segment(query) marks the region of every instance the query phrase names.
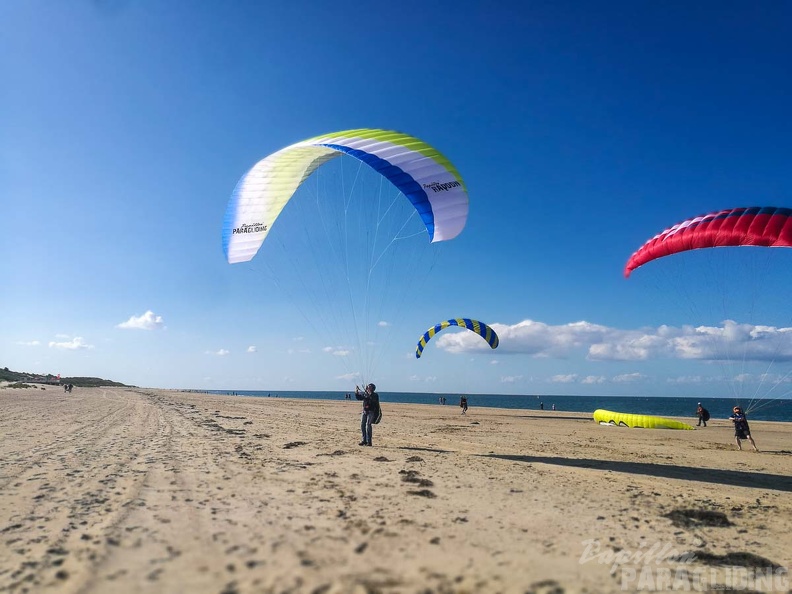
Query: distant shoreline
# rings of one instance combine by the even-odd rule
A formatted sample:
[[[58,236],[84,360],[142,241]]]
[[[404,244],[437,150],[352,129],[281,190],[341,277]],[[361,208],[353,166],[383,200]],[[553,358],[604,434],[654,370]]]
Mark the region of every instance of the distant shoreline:
[[[469,407],[481,409],[533,411],[543,418],[549,418],[551,413],[561,416],[565,414],[591,415],[596,410],[601,408],[613,411],[678,419],[693,425],[698,421],[694,413],[697,402],[703,402],[710,411],[714,420],[727,420],[735,401],[730,398],[661,397],[599,396],[546,396],[540,401],[536,396],[485,394],[468,394]],[[186,392],[222,396],[233,396],[285,400],[344,401],[344,392],[318,391],[290,391],[281,393],[250,390],[188,390]],[[453,408],[457,406],[459,393],[383,392],[379,393],[384,404],[413,404]],[[760,403],[757,412],[749,411],[749,418],[754,421],[791,423],[792,419],[792,399],[780,399],[765,401],[754,401]],[[447,396],[447,403],[441,406],[436,400],[442,396]],[[538,408],[540,402],[544,402],[544,409]],[[554,403],[558,405],[555,410],[551,410]]]
[[[467,393],[470,408],[506,411],[511,410],[530,411],[542,418],[552,418],[552,413],[559,418],[571,418],[566,415],[591,415],[597,409],[603,408],[610,411],[657,416],[680,420],[694,426],[697,421],[693,411],[697,402],[703,402],[710,411],[714,420],[726,420],[733,405],[738,402],[747,407],[748,399],[696,397],[641,396],[591,396],[557,395],[548,396],[499,394],[481,394]],[[344,391],[326,391],[322,390],[300,391],[222,390],[172,388],[145,388],[134,386],[103,385],[90,388],[169,391],[205,395],[304,401],[344,401]],[[379,393],[385,404],[412,404],[453,408],[458,404],[459,393],[397,392],[384,392]],[[752,422],[769,422],[792,423],[792,399],[788,398],[754,401],[755,411],[748,408],[749,418]],[[0,388],[15,384],[27,384],[33,389],[62,388],[63,384],[43,384],[39,382],[0,382]],[[446,405],[440,405],[436,400],[444,395],[447,399]],[[544,409],[540,409],[537,403],[544,402]],[[75,385],[75,390],[87,389]],[[552,404],[558,404],[556,410],[552,410]]]

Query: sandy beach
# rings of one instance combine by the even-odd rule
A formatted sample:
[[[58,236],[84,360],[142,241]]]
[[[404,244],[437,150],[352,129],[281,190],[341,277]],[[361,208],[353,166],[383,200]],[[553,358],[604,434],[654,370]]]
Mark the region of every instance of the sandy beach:
[[[766,580],[758,586],[749,580],[740,591],[786,591],[792,586],[784,571],[792,561],[792,423],[751,422],[759,452],[735,450],[730,422],[716,420],[696,431],[640,430],[599,426],[585,413],[489,409],[472,407],[464,417],[457,406],[393,404],[383,395],[384,421],[374,429],[374,447],[358,447],[360,402],[219,396],[152,389],[76,389],[70,394],[51,386],[33,389],[0,388],[0,592],[117,593],[150,592],[233,593],[452,593],[456,592],[555,593],[641,591],[684,591],[684,576],[701,591],[722,589],[739,572]]]

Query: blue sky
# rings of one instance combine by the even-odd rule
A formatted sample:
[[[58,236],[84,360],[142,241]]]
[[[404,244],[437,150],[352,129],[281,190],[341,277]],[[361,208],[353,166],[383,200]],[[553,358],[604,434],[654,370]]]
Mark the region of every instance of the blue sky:
[[[790,327],[788,250],[774,250],[761,276],[750,252],[715,268],[705,253],[637,270],[628,281],[621,274],[628,256],[653,234],[687,217],[724,208],[754,205],[792,206],[789,172],[792,168],[792,6],[785,2],[502,2],[412,2],[364,7],[358,2],[165,2],[99,1],[3,3],[0,7],[0,61],[4,82],[0,91],[0,196],[2,200],[0,366],[18,370],[96,376],[142,386],[216,389],[347,390],[363,379],[376,381],[383,391],[713,396],[774,386],[773,395],[787,393],[792,350],[782,329]],[[254,259],[252,266],[227,265],[220,246],[223,215],[234,184],[256,161],[289,144],[320,134],[359,127],[393,128],[430,142],[456,164],[470,191],[470,216],[463,234],[444,245],[429,282],[421,284],[399,309],[380,312],[391,333],[379,347],[375,377],[365,377],[334,351],[348,346],[324,336]],[[446,331],[430,343],[420,361],[411,356],[417,339],[434,321],[465,315],[497,326],[502,346],[491,352],[469,332]],[[754,325],[769,325],[775,346],[772,355],[756,353]],[[706,348],[694,343],[700,327],[713,328]],[[315,310],[330,316],[339,304],[327,302]],[[399,288],[411,279],[389,279]],[[731,305],[749,293],[751,302]]]

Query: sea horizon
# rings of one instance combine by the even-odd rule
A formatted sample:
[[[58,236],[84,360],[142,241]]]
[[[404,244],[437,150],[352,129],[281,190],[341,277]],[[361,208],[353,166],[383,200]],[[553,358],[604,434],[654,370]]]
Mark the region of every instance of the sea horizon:
[[[465,394],[470,409],[477,407],[529,410],[549,412],[566,412],[590,414],[599,409],[626,413],[689,418],[692,424],[697,423],[696,410],[699,401],[709,412],[713,420],[727,420],[734,406],[739,405],[746,411],[750,420],[792,422],[792,399],[786,398],[768,399],[756,399],[735,397],[715,398],[643,396],[535,395]],[[345,400],[345,395],[350,393],[352,402],[356,402],[353,392],[336,391],[220,390],[195,390],[188,391],[219,395],[232,395],[265,398],[291,398],[325,400]],[[459,405],[460,393],[387,392],[379,391],[381,403],[404,403],[454,407]],[[445,406],[439,403],[442,397],[446,398]]]

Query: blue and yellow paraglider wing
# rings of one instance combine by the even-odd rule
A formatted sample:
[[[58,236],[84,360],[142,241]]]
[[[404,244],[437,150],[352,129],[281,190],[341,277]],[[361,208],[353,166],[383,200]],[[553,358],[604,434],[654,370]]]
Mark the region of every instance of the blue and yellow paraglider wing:
[[[476,320],[465,318],[456,318],[443,321],[428,329],[423,335],[419,341],[416,348],[416,358],[420,358],[423,351],[429,340],[442,330],[451,326],[456,326],[468,329],[474,332],[483,338],[493,350],[499,346],[499,339],[497,334],[491,327],[484,323]]]

